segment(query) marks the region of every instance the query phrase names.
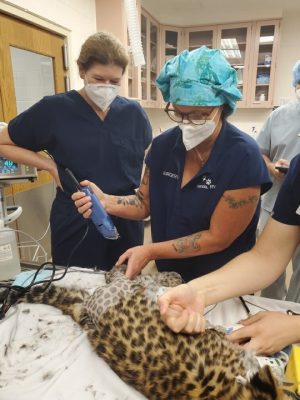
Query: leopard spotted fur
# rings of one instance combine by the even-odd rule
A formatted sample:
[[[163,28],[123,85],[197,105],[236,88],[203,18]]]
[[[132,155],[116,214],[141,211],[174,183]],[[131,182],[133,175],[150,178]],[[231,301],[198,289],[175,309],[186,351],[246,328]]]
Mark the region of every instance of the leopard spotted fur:
[[[43,286],[35,286],[31,291],[19,298],[11,296],[11,301],[41,303],[54,306],[73,318],[87,334],[93,348],[123,380],[145,395],[149,400],[190,400],[194,399],[211,400],[281,400],[286,398],[268,367],[258,369],[250,379],[246,376],[250,366],[257,365],[254,356],[235,346],[225,339],[224,333],[216,329],[208,329],[202,334],[194,336],[173,333],[161,320],[156,300],[157,291],[160,286],[175,285],[179,283],[176,275],[141,276],[132,281],[125,278],[122,268],[107,274],[107,284],[98,288],[92,296],[86,291],[73,288],[67,288],[51,285],[45,292]]]

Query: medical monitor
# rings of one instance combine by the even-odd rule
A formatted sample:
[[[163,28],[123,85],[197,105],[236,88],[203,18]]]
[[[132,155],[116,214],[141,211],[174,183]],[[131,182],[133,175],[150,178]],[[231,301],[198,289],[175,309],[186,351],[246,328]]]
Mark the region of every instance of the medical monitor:
[[[0,157],[0,182],[2,181],[15,180],[28,180],[32,181],[36,179],[37,177],[37,169],[34,167],[16,163],[3,157]]]

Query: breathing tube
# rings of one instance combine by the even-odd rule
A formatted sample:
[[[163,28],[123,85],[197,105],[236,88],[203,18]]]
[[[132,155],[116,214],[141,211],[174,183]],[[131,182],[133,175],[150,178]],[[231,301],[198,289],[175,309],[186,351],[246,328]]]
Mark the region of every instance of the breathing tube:
[[[137,66],[145,64],[145,60],[142,46],[141,37],[141,33],[139,19],[135,0],[124,0],[125,9],[127,21],[129,38],[130,46],[130,51],[133,57],[133,61],[135,66]]]

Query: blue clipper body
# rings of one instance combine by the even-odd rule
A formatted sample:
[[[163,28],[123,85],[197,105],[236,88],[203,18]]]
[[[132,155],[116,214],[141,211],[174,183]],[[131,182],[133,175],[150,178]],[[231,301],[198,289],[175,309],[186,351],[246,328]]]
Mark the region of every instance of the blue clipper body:
[[[114,240],[118,239],[119,235],[117,230],[112,220],[91,188],[87,187],[80,187],[80,191],[84,192],[86,195],[91,197],[92,207],[92,211],[91,218],[98,231],[107,239]]]
[[[66,167],[65,171],[72,180],[75,185],[77,190],[83,192],[91,198],[92,206],[91,210],[92,210],[91,218],[94,224],[97,229],[102,235],[105,239],[115,240],[119,238],[118,232],[111,218],[104,208],[99,200],[93,191],[90,187],[82,187],[77,180],[71,171]]]

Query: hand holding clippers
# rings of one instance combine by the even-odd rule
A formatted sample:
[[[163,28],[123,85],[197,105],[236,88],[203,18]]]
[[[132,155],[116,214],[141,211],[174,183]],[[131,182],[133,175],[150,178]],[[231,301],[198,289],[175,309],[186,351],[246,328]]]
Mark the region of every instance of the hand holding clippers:
[[[97,229],[106,239],[115,240],[119,238],[118,232],[110,217],[93,191],[90,187],[82,187],[77,180],[74,175],[70,170],[71,169],[66,168],[65,171],[69,177],[70,177],[76,188],[76,190],[83,192],[91,198],[92,206],[92,211],[91,218],[94,224]]]

